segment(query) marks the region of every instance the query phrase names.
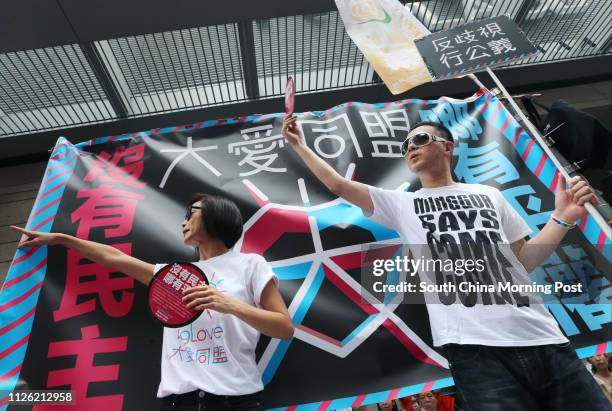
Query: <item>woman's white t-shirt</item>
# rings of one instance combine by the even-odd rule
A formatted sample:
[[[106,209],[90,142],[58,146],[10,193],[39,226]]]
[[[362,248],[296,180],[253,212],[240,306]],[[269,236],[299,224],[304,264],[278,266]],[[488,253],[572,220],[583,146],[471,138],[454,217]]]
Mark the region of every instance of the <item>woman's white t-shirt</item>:
[[[260,373],[257,368],[255,357],[255,350],[260,334],[257,330],[233,315],[206,310],[192,324],[178,328],[164,327],[161,362],[161,380],[157,394],[157,398],[199,390],[218,395],[244,395],[262,391],[263,385]],[[232,297],[251,305],[259,306],[261,293],[270,280],[278,281],[271,268],[264,258],[256,254],[244,254],[231,251],[222,255],[193,263],[203,270],[212,286]],[[156,273],[165,264],[158,264],[155,268]]]

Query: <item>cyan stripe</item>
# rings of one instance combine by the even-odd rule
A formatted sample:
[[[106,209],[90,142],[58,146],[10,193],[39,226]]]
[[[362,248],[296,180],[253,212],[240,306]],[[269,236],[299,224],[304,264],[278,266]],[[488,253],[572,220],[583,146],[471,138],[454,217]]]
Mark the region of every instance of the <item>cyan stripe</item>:
[[[344,346],[350,341],[374,319],[374,318],[378,315],[375,314],[371,315],[358,326],[346,337],[341,341],[341,345]]]
[[[0,352],[7,349],[22,338],[31,332],[31,328],[34,317],[32,314],[28,319],[21,324],[7,332],[2,335],[2,338],[0,338]],[[0,363],[0,370],[3,366],[3,359]],[[7,323],[2,325],[8,325]]]
[[[274,272],[280,280],[289,280],[304,279],[313,263],[311,262],[307,262],[294,265],[279,267],[273,267]]]

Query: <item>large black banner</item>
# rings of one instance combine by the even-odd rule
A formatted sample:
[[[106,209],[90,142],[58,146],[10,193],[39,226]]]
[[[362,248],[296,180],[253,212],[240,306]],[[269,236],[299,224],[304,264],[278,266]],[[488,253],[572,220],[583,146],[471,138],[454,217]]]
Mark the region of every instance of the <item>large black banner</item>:
[[[359,209],[332,195],[310,173],[280,135],[282,114],[220,120],[92,140],[76,146],[61,138],[54,150],[28,223],[28,229],[62,232],[106,243],[149,262],[195,261],[196,251],[182,244],[181,224],[187,203],[194,191],[226,195],[239,205],[245,220],[245,232],[237,247],[244,252],[260,253],[271,263],[280,281],[280,289],[296,326],[296,334],[289,342],[261,337],[256,353],[265,385],[265,401],[268,408],[332,409],[376,402],[452,385],[445,358],[433,345],[425,306],[393,303],[369,304],[360,298],[361,250],[365,244],[397,244],[398,234],[365,218]],[[61,247],[17,250],[0,298],[0,388],[5,394],[15,389],[72,389],[76,404],[65,409],[97,411],[156,409],[160,367],[162,329],[147,310],[146,288],[120,273],[113,272]],[[302,113],[298,119],[308,144],[340,173],[365,183],[391,189],[418,190],[419,182],[408,170],[399,149],[411,124],[424,119],[440,121],[452,130],[456,141],[454,173],[459,181],[496,185],[536,233],[550,217],[558,175],[550,160],[491,93],[481,91],[469,99],[410,100],[378,104],[347,103],[323,112]],[[610,351],[609,338],[611,317],[609,277],[598,270],[594,261],[610,251],[610,242],[589,216],[567,237],[572,243],[559,248],[546,263],[531,273],[545,281],[560,274],[585,277],[600,290],[598,301],[575,297],[570,301],[548,301],[551,311],[582,357]],[[187,326],[176,330],[194,340],[206,335],[206,331]],[[177,354],[175,361],[189,361],[189,356]]]

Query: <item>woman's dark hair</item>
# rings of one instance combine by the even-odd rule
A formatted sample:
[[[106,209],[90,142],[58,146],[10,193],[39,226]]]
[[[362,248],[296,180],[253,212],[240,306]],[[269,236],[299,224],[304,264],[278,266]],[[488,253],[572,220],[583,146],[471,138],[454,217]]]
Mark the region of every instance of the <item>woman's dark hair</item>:
[[[235,203],[227,198],[203,193],[197,193],[193,195],[189,204],[190,206],[201,200],[202,228],[213,238],[222,241],[227,248],[232,248],[241,237],[243,229],[243,220],[240,211]]]
[[[430,126],[435,128],[438,132],[440,137],[452,142],[454,141],[453,136],[450,130],[445,126],[443,124],[431,121],[420,121],[411,127],[408,134],[418,127],[423,126]]]

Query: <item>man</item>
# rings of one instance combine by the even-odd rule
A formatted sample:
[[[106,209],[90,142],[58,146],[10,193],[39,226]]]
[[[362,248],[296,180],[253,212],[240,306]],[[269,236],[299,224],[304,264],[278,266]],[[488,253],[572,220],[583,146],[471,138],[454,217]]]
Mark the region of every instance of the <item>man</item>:
[[[485,185],[456,183],[452,178],[451,161],[454,144],[451,132],[441,124],[423,121],[412,127],[403,146],[407,166],[420,180],[422,188],[414,193],[386,190],[346,179],[320,158],[306,144],[293,116],[285,118],[282,134],[312,172],[330,191],[362,209],[366,216],[397,231],[408,245],[475,242],[479,241],[510,245],[515,269],[525,273],[547,259],[576,220],[586,215],[584,203],[596,201],[592,190],[578,177],[571,178],[569,190],[564,179],[560,174],[553,217],[536,236],[527,241],[523,239],[532,231],[497,189]],[[609,405],[552,317],[543,304],[525,304],[519,295],[510,303],[485,304],[449,303],[427,305],[435,346],[442,346],[465,411],[526,410],[609,410]]]

